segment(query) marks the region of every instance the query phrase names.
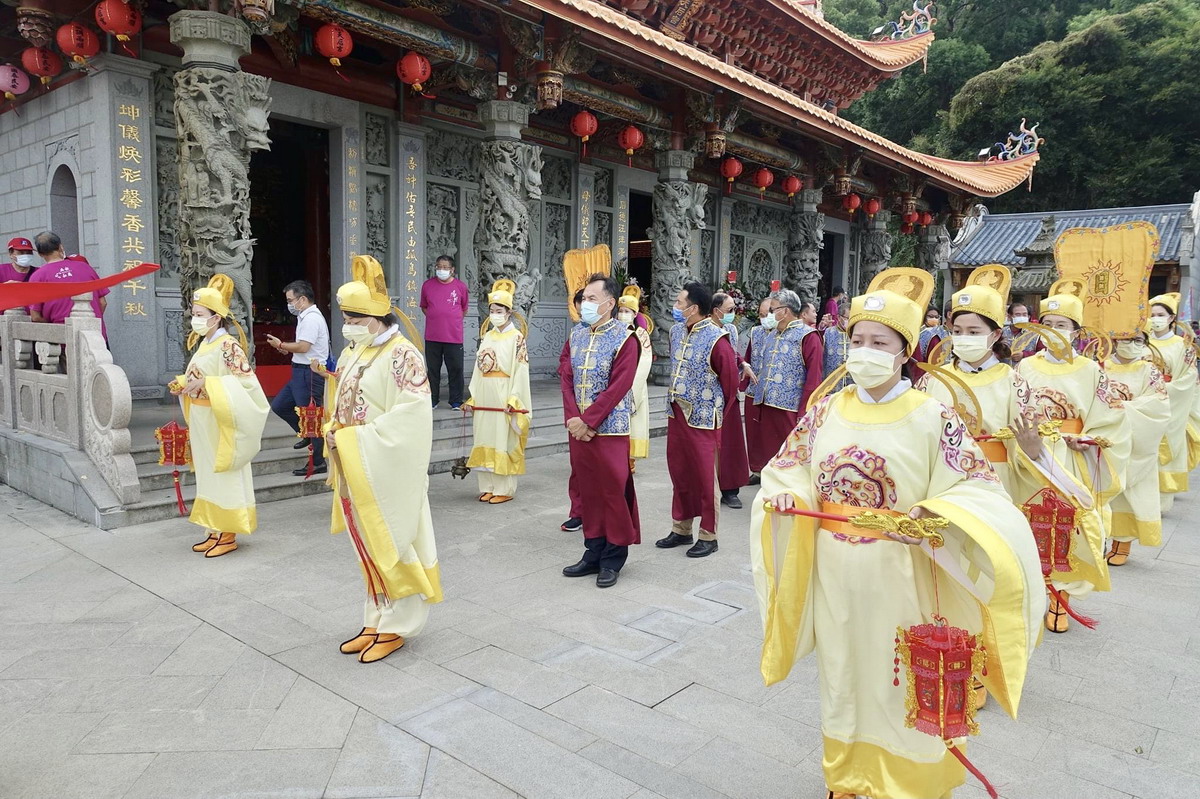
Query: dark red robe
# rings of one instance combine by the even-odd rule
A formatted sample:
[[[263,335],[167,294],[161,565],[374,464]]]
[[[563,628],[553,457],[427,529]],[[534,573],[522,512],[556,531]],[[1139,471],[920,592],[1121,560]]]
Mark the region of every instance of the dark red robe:
[[[736,491],[749,483],[749,471],[746,436],[743,425],[740,406],[735,402],[728,406],[729,410],[723,420],[718,469],[718,486],[721,491]],[[744,359],[734,350],[738,381],[738,389],[741,390],[744,382],[741,378]]]

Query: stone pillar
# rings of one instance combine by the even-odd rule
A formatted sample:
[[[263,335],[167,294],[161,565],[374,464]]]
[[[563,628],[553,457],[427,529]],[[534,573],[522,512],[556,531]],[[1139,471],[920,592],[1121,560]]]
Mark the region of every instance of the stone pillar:
[[[590,165],[580,164],[578,168],[578,189],[576,194],[578,198],[575,240],[579,248],[588,248],[601,242],[595,241],[595,232],[593,228],[593,218],[596,168]],[[615,264],[616,258],[612,258]]]
[[[916,250],[917,266],[933,274],[936,282],[943,286],[943,294],[951,284],[949,263],[951,252],[951,238],[944,224],[938,223],[926,226],[920,231]]]
[[[268,117],[270,79],[241,72],[237,60],[250,51],[250,30],[243,21],[220,13],[205,11],[178,11],[170,17],[170,41],[183,49],[182,68],[174,77],[175,95],[174,111],[178,137],[180,206],[179,211],[180,283],[186,320],[193,290],[206,284],[214,273],[225,273],[234,281],[235,291],[231,304],[232,315],[245,329],[247,337],[251,338],[253,240],[250,229],[249,164],[252,151],[270,149]]]
[[[529,108],[522,103],[496,100],[483,103],[478,107],[479,118],[485,129],[485,138],[481,145],[480,220],[474,235],[480,285],[475,288],[481,306],[486,305],[486,295],[495,280],[506,278],[513,280],[517,286],[515,305],[530,321],[536,309],[541,272],[528,264],[531,229],[530,205],[541,200],[542,147],[521,142],[521,130],[528,125]]]
[[[874,276],[890,266],[892,237],[888,229],[891,213],[883,209],[876,214],[874,219],[869,220],[864,224],[860,247],[860,261],[859,288],[864,290]]]
[[[651,242],[652,268],[650,311],[656,329],[652,337],[654,353],[662,358],[669,357],[669,332],[673,323],[671,310],[677,294],[684,283],[695,278],[695,258],[693,252],[698,234],[704,227],[704,203],[709,187],[688,181],[688,174],[696,155],[690,151],[673,150],[656,153],[655,162],[660,176],[652,195],[653,225],[646,231]]]
[[[823,194],[821,189],[805,189],[797,194],[789,221],[784,285],[798,293],[802,301],[817,303],[820,274],[819,257],[824,244],[825,216],[818,210]]]

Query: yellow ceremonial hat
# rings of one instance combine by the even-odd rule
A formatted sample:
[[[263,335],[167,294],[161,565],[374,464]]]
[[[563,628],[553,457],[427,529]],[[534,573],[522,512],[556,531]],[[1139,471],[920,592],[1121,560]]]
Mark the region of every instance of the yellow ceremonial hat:
[[[992,321],[998,326],[1003,327],[1005,323],[1007,302],[1011,281],[1011,274],[1007,267],[997,264],[991,264],[976,268],[969,276],[963,289],[953,295],[952,299],[951,316],[960,312],[976,313]]]
[[[353,315],[377,317],[385,317],[393,310],[382,267],[376,259],[368,255],[357,255],[351,260],[351,281],[341,286],[337,292],[337,302],[342,311]]]
[[[506,279],[499,279],[493,285],[492,290],[488,296],[488,300],[489,304],[498,304],[506,307],[511,310],[513,309],[515,290],[516,292],[516,285],[513,281]]]
[[[1165,307],[1170,311],[1172,315],[1178,315],[1178,310],[1181,299],[1181,294],[1177,292],[1170,292],[1152,298],[1149,302],[1150,305],[1161,305]]]
[[[629,285],[624,288],[621,295],[618,299],[618,306],[636,311],[640,311],[640,301],[642,294],[640,287],[636,285]]]
[[[1084,326],[1084,308],[1082,296],[1084,291],[1084,283],[1077,279],[1061,279],[1051,286],[1048,297],[1040,302],[1039,311],[1040,316],[1044,318],[1047,314],[1063,316],[1070,319],[1080,326]]]
[[[192,298],[193,303],[209,309],[219,316],[225,318],[230,317],[230,304],[234,291],[234,283],[228,275],[218,273],[213,275],[207,286],[194,291]]]
[[[860,321],[874,321],[896,330],[906,341],[909,355],[914,350],[921,330],[925,313],[933,292],[933,278],[931,274],[921,269],[909,267],[893,267],[881,272],[872,279],[866,294],[856,297],[852,300],[847,330]]]

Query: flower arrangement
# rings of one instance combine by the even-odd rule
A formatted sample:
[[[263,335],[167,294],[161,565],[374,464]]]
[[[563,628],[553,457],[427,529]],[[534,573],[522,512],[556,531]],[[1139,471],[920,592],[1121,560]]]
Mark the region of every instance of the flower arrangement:
[[[758,322],[758,302],[754,301],[745,285],[737,280],[738,274],[734,271],[728,271],[725,280],[721,285],[719,290],[729,295],[735,303],[735,317],[747,319],[752,323]]]

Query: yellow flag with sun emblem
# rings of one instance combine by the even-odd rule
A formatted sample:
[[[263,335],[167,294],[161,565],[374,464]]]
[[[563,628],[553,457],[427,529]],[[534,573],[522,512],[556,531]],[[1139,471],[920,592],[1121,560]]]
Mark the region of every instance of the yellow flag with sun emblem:
[[[1103,228],[1074,228],[1064,231],[1055,242],[1055,259],[1061,280],[1080,280],[1084,286],[1084,325],[1103,332],[1112,338],[1129,338],[1144,327],[1149,314],[1148,295],[1149,281],[1158,251],[1160,238],[1156,227],[1148,221],[1136,221]]]

